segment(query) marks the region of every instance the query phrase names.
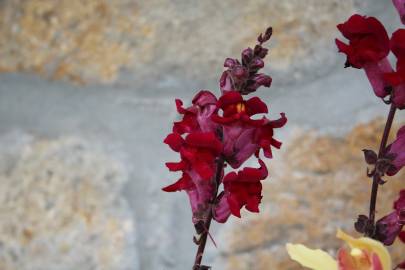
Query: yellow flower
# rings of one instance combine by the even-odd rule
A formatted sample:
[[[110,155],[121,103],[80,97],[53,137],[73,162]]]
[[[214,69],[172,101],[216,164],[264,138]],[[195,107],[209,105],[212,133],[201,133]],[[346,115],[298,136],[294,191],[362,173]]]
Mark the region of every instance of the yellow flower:
[[[317,249],[316,250],[310,249],[300,244],[287,244],[287,251],[291,258],[299,263],[303,266],[315,270],[391,270],[391,259],[389,253],[382,243],[379,242],[370,238],[363,237],[359,238],[354,238],[340,230],[337,231],[337,237],[345,241],[350,246],[350,251],[345,248],[342,248],[338,251],[337,260],[333,258],[327,253],[321,250]]]

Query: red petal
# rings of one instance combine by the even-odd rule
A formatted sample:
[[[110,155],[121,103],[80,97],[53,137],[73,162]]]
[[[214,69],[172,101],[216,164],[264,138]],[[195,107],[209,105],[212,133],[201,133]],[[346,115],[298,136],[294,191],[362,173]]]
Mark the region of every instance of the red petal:
[[[205,106],[212,104],[216,104],[217,103],[217,99],[215,95],[211,92],[207,90],[202,90],[196,94],[192,101],[193,104],[204,107]]]
[[[177,110],[180,114],[184,114],[188,111],[182,107],[183,103],[180,99],[175,99],[176,106]]]
[[[241,182],[257,182],[261,180],[263,180],[268,176],[268,172],[266,166],[263,161],[259,159],[260,167],[261,168],[255,168],[247,167],[242,170],[238,172],[238,177],[236,181]]]
[[[193,169],[202,177],[200,178],[208,180],[214,175],[215,171],[214,170],[208,163],[204,162],[193,163]]]
[[[383,76],[384,80],[392,86],[396,86],[400,84],[401,84],[402,80],[401,76],[396,72],[389,72],[391,73],[387,73],[383,74]]]
[[[392,36],[390,42],[391,49],[394,54],[397,58],[404,58],[405,56],[405,29],[400,29],[396,31],[392,34]]]
[[[249,210],[251,212],[259,213],[259,205],[261,201],[261,199],[260,198],[255,196],[256,197],[252,197],[248,198],[246,206],[245,206],[247,210]]]
[[[165,138],[164,143],[168,144],[173,151],[179,152],[180,150],[180,149],[184,143],[184,140],[179,134],[175,133],[171,133]]]
[[[190,133],[186,138],[186,143],[192,146],[203,147],[204,147],[208,148],[212,150],[216,153],[220,153],[222,149],[222,144],[220,141],[213,132],[193,132],[195,133]]]
[[[271,145],[277,148],[278,149],[280,149],[282,144],[281,142],[273,138],[271,140]]]
[[[183,173],[182,177],[176,182],[175,183],[170,185],[163,188],[161,189],[164,191],[169,192],[173,192],[177,191],[186,190],[194,186],[189,175],[185,173]]]
[[[165,164],[170,171],[177,171],[184,170],[186,167],[186,163],[183,161],[179,161],[181,162],[168,162]]]
[[[238,176],[235,172],[231,172],[229,173],[224,177],[223,181],[224,183],[226,182],[235,181],[238,177]]]
[[[347,54],[349,46],[338,39],[335,39],[336,46],[338,47],[339,52],[345,53]]]
[[[241,218],[241,216],[240,211],[241,207],[237,200],[233,195],[229,195],[227,198],[230,210],[233,215],[237,217]]]
[[[286,119],[285,113],[280,113],[280,117],[281,116],[279,119],[270,121],[269,122],[268,124],[273,128],[280,128],[284,126],[287,122],[287,117]]]
[[[238,103],[243,101],[243,99],[240,93],[236,91],[228,91],[222,95],[218,101],[217,106],[221,108],[223,108],[231,104],[233,104]]]
[[[404,109],[405,107],[405,85],[403,84],[400,85],[394,88],[393,99],[393,103],[396,107],[400,109]]]
[[[250,116],[261,113],[268,113],[268,109],[266,104],[258,97],[253,97],[246,101],[246,104],[247,114]]]

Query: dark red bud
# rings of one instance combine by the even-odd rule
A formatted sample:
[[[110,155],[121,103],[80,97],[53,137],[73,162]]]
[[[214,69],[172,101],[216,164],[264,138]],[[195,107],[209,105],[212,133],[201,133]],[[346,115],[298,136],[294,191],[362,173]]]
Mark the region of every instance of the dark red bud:
[[[250,65],[251,68],[256,70],[260,69],[264,67],[264,61],[262,59],[258,58],[254,58]]]
[[[242,63],[244,65],[246,65],[252,60],[253,56],[253,50],[250,48],[246,48],[248,49],[243,50],[242,55],[241,53]]]
[[[257,41],[260,43],[263,43],[269,40],[272,35],[272,27],[268,27],[264,35],[262,34],[260,34],[258,38],[257,37]]]
[[[266,48],[264,48],[260,45],[256,45],[254,49],[254,55],[259,57],[263,59],[264,58],[265,58],[268,52],[268,49]]]
[[[232,68],[233,67],[237,64],[237,60],[230,58],[226,58],[225,62],[224,63],[224,67]]]
[[[363,149],[364,157],[367,164],[371,165],[376,164],[378,158],[376,153],[373,150]]]
[[[364,215],[359,215],[357,220],[354,225],[355,228],[357,232],[361,233],[365,233],[366,232],[368,227],[369,227],[370,221],[368,217]]]
[[[239,79],[243,78],[247,76],[247,71],[245,67],[241,66],[236,66],[232,71],[232,75]]]
[[[263,74],[260,74],[254,78],[255,82],[266,87],[270,87],[272,80],[273,79],[269,76]]]

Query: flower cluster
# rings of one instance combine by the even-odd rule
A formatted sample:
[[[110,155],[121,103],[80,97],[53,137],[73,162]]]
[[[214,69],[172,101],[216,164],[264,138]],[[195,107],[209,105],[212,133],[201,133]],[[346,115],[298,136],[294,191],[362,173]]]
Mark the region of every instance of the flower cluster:
[[[359,215],[355,227],[357,231],[386,245],[392,245],[397,238],[405,242],[405,232],[402,231],[405,224],[405,190],[400,191],[399,198],[393,203],[393,211],[375,222],[377,194],[379,185],[386,183],[385,176],[392,176],[398,173],[405,165],[405,125],[399,129],[395,140],[387,145],[396,110],[405,109],[405,29],[398,29],[389,37],[382,23],[373,17],[367,17],[355,14],[344,23],[338,25],[337,27],[344,37],[350,40],[348,44],[336,39],[336,44],[339,51],[347,55],[346,67],[352,67],[364,70],[376,96],[383,99],[384,103],[391,104],[378,153],[367,149],[363,150],[366,163],[373,167],[371,172],[368,168],[367,175],[373,179],[370,201],[370,210],[369,215]],[[405,0],[393,0],[393,3],[399,14],[402,22],[405,23]],[[357,267],[338,269],[390,269],[370,261],[369,267],[365,264],[363,268],[356,264]],[[394,70],[387,57],[391,51],[396,59],[396,65]],[[405,269],[405,262],[398,265],[395,269]]]
[[[373,17],[368,17],[355,14],[349,18],[346,22],[338,25],[337,27],[344,37],[349,40],[348,45],[336,38],[336,44],[339,51],[347,55],[346,66],[364,70],[373,89],[376,96],[382,98],[389,96],[388,102],[392,102],[398,109],[405,109],[405,103],[405,29],[400,29],[394,32],[390,40],[385,28],[379,20]],[[393,69],[388,59],[388,55],[390,51],[397,57],[396,70]],[[405,4],[405,1],[394,1],[400,6]]]
[[[258,71],[265,66],[263,60],[269,51],[261,45],[269,40],[272,34],[272,29],[268,28],[266,32],[258,37],[258,44],[253,48],[244,49],[240,60],[227,58],[224,64],[225,70],[220,79],[221,96],[217,97],[211,92],[207,90],[202,90],[193,98],[191,107],[183,107],[182,100],[176,100],[177,111],[182,116],[181,120],[173,124],[172,133],[168,135],[164,141],[173,150],[180,154],[181,161],[165,163],[170,171],[180,171],[182,175],[178,181],[164,188],[166,192],[186,191],[190,200],[194,224],[204,223],[212,218],[221,223],[225,222],[231,214],[240,218],[240,211],[243,207],[252,212],[258,212],[261,199],[262,181],[269,175],[265,164],[260,158],[260,149],[267,158],[272,158],[272,147],[280,148],[281,143],[273,138],[274,129],[284,126],[287,120],[284,114],[277,120],[270,120],[262,115],[268,113],[267,105],[258,97],[244,98],[244,96],[255,91],[261,86],[270,87],[272,78]],[[236,172],[232,171],[226,172],[227,163],[234,169],[238,169],[252,156],[256,157],[260,166],[256,168],[245,167]]]

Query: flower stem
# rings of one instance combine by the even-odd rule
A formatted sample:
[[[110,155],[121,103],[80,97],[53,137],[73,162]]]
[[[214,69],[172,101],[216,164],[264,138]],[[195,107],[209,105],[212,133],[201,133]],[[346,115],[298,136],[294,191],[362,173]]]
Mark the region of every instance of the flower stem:
[[[212,209],[209,209],[209,214],[208,212],[207,218],[204,224],[204,230],[201,234],[200,241],[199,239],[198,246],[197,253],[196,253],[194,265],[192,269],[195,270],[199,270],[208,269],[208,267],[204,268],[201,267],[201,263],[204,252],[211,223],[213,216]],[[215,187],[212,199],[213,201],[217,198],[218,188],[220,184],[222,175],[222,171],[224,167],[224,160],[221,156],[217,161],[217,168],[215,176]]]
[[[396,110],[395,104],[391,104],[390,110],[387,118],[385,126],[383,135],[381,141],[378,154],[378,158],[382,158],[383,157],[389,135],[395,114]],[[373,181],[370,199],[369,218],[369,222],[374,225],[376,208],[376,203],[378,191],[379,184],[380,184],[381,177],[376,171],[373,175]],[[369,234],[374,234],[374,232],[366,231],[366,236],[373,237],[371,236],[374,236]]]

